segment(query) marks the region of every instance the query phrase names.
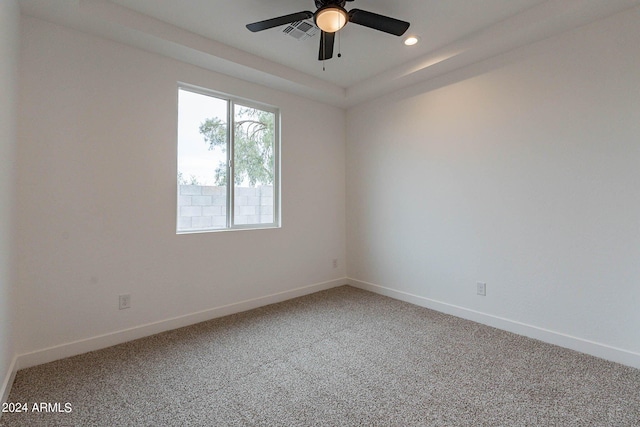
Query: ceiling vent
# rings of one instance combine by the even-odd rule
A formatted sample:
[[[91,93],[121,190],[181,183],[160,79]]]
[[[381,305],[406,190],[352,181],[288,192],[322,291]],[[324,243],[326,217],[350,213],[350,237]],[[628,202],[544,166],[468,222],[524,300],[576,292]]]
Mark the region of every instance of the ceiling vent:
[[[289,35],[300,41],[305,40],[317,34],[318,29],[311,21],[305,20],[297,21],[290,24],[283,30],[284,33]]]

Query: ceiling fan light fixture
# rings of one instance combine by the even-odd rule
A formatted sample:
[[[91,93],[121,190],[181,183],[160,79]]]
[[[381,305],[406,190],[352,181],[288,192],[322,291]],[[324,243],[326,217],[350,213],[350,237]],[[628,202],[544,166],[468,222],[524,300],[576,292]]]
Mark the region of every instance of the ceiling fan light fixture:
[[[349,19],[347,11],[341,7],[336,5],[329,5],[319,9],[316,13],[314,18],[317,26],[323,31],[329,33],[333,33],[338,31],[345,26]]]

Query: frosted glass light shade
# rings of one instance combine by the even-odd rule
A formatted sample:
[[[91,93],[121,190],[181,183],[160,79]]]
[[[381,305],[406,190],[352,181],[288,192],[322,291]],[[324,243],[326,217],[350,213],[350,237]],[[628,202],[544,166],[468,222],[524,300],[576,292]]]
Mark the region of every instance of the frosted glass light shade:
[[[315,19],[316,25],[323,31],[329,33],[333,33],[339,30],[345,26],[348,20],[348,15],[345,10],[337,6],[333,5],[334,6],[328,6],[319,10],[316,14]]]

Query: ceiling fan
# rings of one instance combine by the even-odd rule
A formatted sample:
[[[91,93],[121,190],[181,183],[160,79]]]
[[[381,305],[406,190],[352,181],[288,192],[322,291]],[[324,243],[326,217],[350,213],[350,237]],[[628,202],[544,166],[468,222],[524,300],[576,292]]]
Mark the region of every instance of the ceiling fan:
[[[321,29],[320,46],[318,60],[332,59],[335,34],[349,22],[357,24],[398,36],[404,34],[411,23],[359,9],[352,9],[347,12],[344,8],[346,2],[351,0],[315,0],[316,12],[303,11],[245,25],[250,31],[257,32],[298,21],[314,18],[315,24]]]

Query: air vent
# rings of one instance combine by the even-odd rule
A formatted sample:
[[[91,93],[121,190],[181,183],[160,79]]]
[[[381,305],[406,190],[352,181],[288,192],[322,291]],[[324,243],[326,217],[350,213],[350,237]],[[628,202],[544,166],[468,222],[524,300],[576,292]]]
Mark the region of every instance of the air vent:
[[[313,21],[304,20],[302,21],[297,21],[290,24],[283,30],[284,33],[289,35],[295,38],[300,41],[310,38],[317,34],[318,28],[311,22]]]

